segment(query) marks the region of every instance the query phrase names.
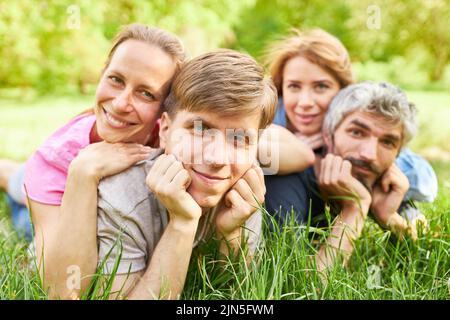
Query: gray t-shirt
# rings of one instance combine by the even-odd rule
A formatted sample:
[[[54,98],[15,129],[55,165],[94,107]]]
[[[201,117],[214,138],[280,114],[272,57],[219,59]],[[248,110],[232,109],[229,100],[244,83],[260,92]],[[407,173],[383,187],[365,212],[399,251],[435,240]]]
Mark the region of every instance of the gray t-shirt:
[[[116,175],[101,180],[98,189],[98,228],[97,234],[99,250],[99,266],[105,261],[103,272],[107,274],[112,271],[116,261],[121,255],[117,270],[117,274],[133,273],[145,269],[150,261],[154,250],[168,223],[168,214],[166,209],[153,193],[149,190],[145,182],[148,173],[157,157],[162,154],[162,150],[156,150],[148,159]],[[253,253],[259,245],[262,219],[261,213],[258,209],[245,224],[245,232],[249,249]],[[213,235],[214,229],[215,207],[202,216],[195,236],[194,247],[201,242],[207,242]]]

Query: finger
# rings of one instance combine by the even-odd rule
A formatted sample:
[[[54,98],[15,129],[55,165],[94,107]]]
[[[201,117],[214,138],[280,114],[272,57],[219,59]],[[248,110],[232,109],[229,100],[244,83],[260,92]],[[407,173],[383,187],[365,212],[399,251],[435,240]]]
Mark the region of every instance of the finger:
[[[184,190],[186,190],[189,186],[192,180],[191,177],[186,169],[183,168],[176,174],[172,180],[171,184],[175,186]]]
[[[170,183],[178,173],[180,171],[184,169],[184,168],[181,162],[178,161],[174,161],[169,167],[165,173],[162,180],[166,182],[166,183]]]
[[[155,161],[153,165],[150,169],[146,179],[148,187],[154,187],[162,177],[163,175],[161,172],[160,167],[165,164],[166,159],[168,155],[162,154]]]
[[[153,149],[151,147],[145,146],[141,144],[135,143],[116,143],[111,145],[113,146],[113,147],[125,152],[149,152]]]
[[[152,149],[147,150],[137,149],[132,149],[126,150],[122,149],[121,152],[115,152],[114,155],[116,157],[117,163],[116,161],[117,164],[122,163],[126,165],[128,167],[135,164],[139,162],[147,159],[150,157]],[[111,157],[108,156],[104,154],[102,155],[104,158],[108,158],[108,161],[111,161]]]
[[[388,171],[384,173],[381,179],[381,186],[384,193],[388,193],[390,188],[390,186],[392,182],[392,177],[389,171]]]
[[[262,168],[258,165],[254,165],[253,167],[257,174],[261,184],[263,184],[265,188],[264,172],[263,172]]]
[[[149,155],[147,154],[135,154],[128,157],[127,158],[129,165],[128,167],[132,165],[136,164],[141,161],[148,159]]]
[[[238,209],[239,212],[250,212],[253,210],[251,206],[248,203],[241,195],[237,190],[233,189],[232,189],[226,194],[225,204],[230,208]],[[234,217],[237,218],[246,218],[246,214],[244,217]]]
[[[342,165],[343,160],[339,157],[335,157],[335,158],[332,165],[332,169],[330,173],[330,182],[333,184],[337,184],[339,179],[341,175]]]
[[[158,174],[162,176],[166,173],[168,169],[176,160],[174,156],[172,155],[166,155],[165,157],[160,159],[158,166],[155,170],[157,173]]]
[[[321,159],[320,164],[319,183],[320,182],[322,184],[324,180],[325,173],[326,161],[327,163],[328,154],[325,158]]]
[[[255,194],[245,179],[239,179],[237,183],[233,187],[246,202],[253,207],[258,207],[258,202],[255,200],[258,199],[257,195]]]
[[[224,203],[226,207],[230,208],[236,205],[234,204],[237,202],[238,202],[237,196],[239,196],[240,197],[238,193],[235,189],[230,189],[227,193],[224,200]]]
[[[154,172],[158,172],[159,167],[163,162],[165,157],[167,157],[167,155],[166,154],[162,154],[156,158],[153,164],[153,165],[150,170]]]
[[[397,166],[395,162],[389,167],[388,171],[389,170],[393,172],[401,172],[400,168]]]
[[[264,177],[264,173],[261,167],[257,166],[255,170],[256,171],[259,178],[261,189],[262,187],[262,193],[264,199],[264,195],[266,194],[266,187]],[[263,199],[262,203],[265,200]]]
[[[265,185],[260,183],[262,182],[261,181],[256,170],[252,168],[252,169],[248,170],[246,174],[242,177],[247,183],[249,186],[251,190],[255,195],[258,200],[258,201],[263,202],[264,198],[265,190]]]
[[[351,162],[347,160],[343,160],[341,166],[341,174],[345,176],[351,175],[351,172],[352,166]]]
[[[323,176],[323,180],[324,184],[329,185],[331,181],[331,173],[332,175],[333,166],[334,156],[330,154],[328,154],[325,159],[324,171]]]

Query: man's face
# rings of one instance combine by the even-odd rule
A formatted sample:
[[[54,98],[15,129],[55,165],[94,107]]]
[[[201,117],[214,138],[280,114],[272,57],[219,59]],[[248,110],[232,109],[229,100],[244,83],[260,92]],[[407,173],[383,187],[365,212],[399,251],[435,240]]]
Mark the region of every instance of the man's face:
[[[385,117],[362,111],[355,111],[344,118],[335,131],[333,137],[325,136],[325,140],[330,152],[352,162],[352,175],[365,185],[370,191],[377,180],[393,163],[400,150],[402,138],[403,128],[402,124],[388,122]]]
[[[182,162],[184,167],[189,173],[192,180],[187,190],[198,204],[204,208],[210,208],[216,206],[223,196],[234,184],[237,180],[243,176],[256,160],[260,115],[237,116],[231,118],[212,113],[180,111],[172,118],[165,112],[161,119],[160,135],[161,147],[165,148],[165,154],[174,154],[177,159]]]

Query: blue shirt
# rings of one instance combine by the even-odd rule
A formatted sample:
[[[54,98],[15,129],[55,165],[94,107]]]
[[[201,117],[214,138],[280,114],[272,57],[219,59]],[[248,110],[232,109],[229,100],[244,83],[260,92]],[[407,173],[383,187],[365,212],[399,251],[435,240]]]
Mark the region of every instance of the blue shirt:
[[[288,175],[265,175],[266,190],[265,203],[266,209],[275,219],[277,223],[281,226],[293,217],[298,224],[307,224],[310,213],[312,225],[314,226],[323,221],[325,209],[325,203],[320,194],[313,167],[309,167],[304,171]]]

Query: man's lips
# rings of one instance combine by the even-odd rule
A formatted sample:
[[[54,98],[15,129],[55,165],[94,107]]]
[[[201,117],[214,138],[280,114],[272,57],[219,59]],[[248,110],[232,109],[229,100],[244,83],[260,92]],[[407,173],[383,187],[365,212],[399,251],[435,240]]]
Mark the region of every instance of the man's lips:
[[[114,128],[121,129],[126,128],[130,126],[134,125],[137,123],[130,122],[109,112],[103,107],[102,107],[107,123]]]
[[[198,171],[192,168],[192,170],[199,178],[208,183],[216,183],[224,181],[229,179],[229,177],[222,177],[205,173],[201,172]]]
[[[352,168],[366,175],[375,174],[375,172],[367,168],[355,165],[353,165]]]

